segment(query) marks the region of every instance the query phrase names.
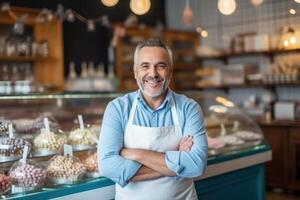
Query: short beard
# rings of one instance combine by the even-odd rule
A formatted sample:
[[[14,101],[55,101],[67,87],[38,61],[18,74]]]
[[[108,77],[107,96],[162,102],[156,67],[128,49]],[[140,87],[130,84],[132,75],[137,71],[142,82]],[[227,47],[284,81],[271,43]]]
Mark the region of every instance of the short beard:
[[[164,80],[162,85],[160,89],[157,93],[154,94],[147,91],[145,89],[142,83],[138,80],[137,79],[137,84],[139,88],[142,92],[143,93],[148,96],[152,98],[157,98],[164,92],[165,92],[169,85],[170,80]]]

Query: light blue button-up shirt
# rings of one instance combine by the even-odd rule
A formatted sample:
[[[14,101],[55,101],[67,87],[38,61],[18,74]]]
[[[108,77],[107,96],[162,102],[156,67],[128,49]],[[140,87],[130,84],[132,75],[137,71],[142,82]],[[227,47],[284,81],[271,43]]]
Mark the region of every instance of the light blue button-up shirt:
[[[136,112],[134,116],[133,123],[136,125],[150,127],[162,127],[174,125],[172,117],[170,101],[173,95],[175,102],[180,125],[183,136],[193,135],[193,145],[190,152],[178,151],[169,151],[165,152],[165,161],[168,168],[176,173],[178,177],[195,177],[203,174],[206,167],[207,157],[207,151],[208,147],[203,120],[203,115],[199,104],[186,96],[177,94],[169,89],[166,97],[161,105],[155,110],[148,106],[139,90],[117,98],[110,102],[107,106],[103,118],[98,151],[98,155],[100,155],[99,163],[100,169],[100,174],[107,177],[122,186],[125,186],[128,182],[137,172],[142,165],[135,161],[129,160],[119,155],[120,151],[123,147],[124,143],[124,134],[132,104],[137,95],[138,101]]]

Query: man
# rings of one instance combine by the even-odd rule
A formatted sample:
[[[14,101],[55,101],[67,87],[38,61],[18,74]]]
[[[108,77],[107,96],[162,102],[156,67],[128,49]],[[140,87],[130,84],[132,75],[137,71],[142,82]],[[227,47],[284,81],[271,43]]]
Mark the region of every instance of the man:
[[[104,114],[99,145],[99,158],[100,174],[107,177],[116,182],[116,200],[129,200],[133,199],[142,200],[168,200],[181,199],[192,200],[197,198],[192,178],[203,174],[206,166],[207,154],[207,143],[203,121],[203,116],[199,105],[193,100],[175,93],[168,88],[173,68],[172,54],[169,48],[157,39],[149,39],[138,44],[134,53],[134,75],[140,90],[118,97],[109,103]]]

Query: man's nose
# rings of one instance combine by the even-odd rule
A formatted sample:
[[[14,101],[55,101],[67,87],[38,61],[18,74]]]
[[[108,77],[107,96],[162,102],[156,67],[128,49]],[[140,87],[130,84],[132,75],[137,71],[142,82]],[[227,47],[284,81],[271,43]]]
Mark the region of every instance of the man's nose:
[[[149,75],[151,75],[153,77],[157,76],[158,74],[157,70],[155,66],[151,66],[149,69]]]

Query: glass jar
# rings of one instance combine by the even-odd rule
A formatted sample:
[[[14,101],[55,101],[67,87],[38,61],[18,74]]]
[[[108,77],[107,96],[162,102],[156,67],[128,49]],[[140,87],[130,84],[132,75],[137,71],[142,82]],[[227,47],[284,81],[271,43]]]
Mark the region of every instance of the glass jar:
[[[38,49],[39,55],[43,57],[48,57],[49,53],[48,41],[43,39],[43,40],[40,41],[38,47],[39,45]]]

